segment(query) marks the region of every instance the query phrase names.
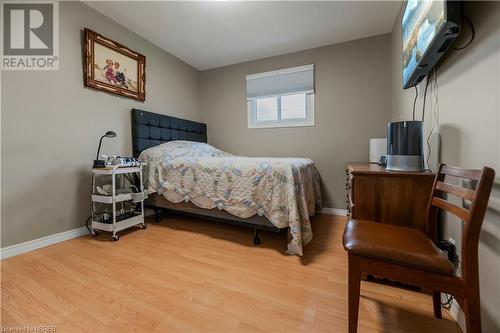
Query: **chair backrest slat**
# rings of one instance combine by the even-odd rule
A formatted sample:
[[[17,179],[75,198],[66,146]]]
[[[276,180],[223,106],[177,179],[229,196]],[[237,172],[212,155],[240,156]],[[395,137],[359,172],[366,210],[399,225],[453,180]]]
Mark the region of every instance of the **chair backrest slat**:
[[[478,247],[479,237],[490,194],[492,189],[495,175],[495,170],[484,166],[481,170],[471,170],[448,166],[441,163],[437,171],[427,212],[427,232],[430,238],[437,242],[437,218],[439,210],[443,210],[458,217],[464,223],[463,227],[461,248],[462,278],[467,281],[471,281],[477,278],[478,254]],[[461,187],[446,182],[446,176],[449,176],[477,181],[477,185],[475,190]],[[450,194],[470,201],[469,209],[464,208],[446,200],[448,197],[442,195],[443,193]]]
[[[466,209],[455,205],[443,199],[437,197],[433,197],[432,200],[432,205],[433,205],[448,212],[453,214],[454,215],[467,222],[470,220],[470,212]]]
[[[438,181],[436,185],[436,190],[439,190],[471,201],[473,200],[475,195],[475,191],[473,190],[454,185],[439,181]]]
[[[481,176],[481,170],[473,170],[463,169],[461,168],[444,165],[443,165],[440,171],[443,174],[456,177],[470,179],[475,180],[479,180]]]

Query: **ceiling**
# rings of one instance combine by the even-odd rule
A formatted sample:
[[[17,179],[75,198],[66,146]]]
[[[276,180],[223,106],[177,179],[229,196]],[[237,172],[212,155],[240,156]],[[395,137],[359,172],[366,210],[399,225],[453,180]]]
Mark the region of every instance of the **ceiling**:
[[[320,2],[309,1],[303,2],[242,2],[220,1],[189,2],[137,1],[102,1],[96,2],[84,1],[90,6],[199,70],[205,70],[228,65],[312,48],[390,32],[401,5],[401,1],[342,1]]]

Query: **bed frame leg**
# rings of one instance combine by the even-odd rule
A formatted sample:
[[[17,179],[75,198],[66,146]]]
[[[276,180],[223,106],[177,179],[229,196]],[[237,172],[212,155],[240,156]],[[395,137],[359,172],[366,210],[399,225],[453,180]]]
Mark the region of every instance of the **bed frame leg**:
[[[254,230],[254,234],[253,241],[254,245],[258,245],[261,244],[261,239],[259,237],[259,233],[258,233],[259,231],[256,227]]]
[[[161,217],[160,213],[161,213],[159,209],[157,208],[153,208],[155,215],[155,220],[156,222],[160,222],[162,218]]]

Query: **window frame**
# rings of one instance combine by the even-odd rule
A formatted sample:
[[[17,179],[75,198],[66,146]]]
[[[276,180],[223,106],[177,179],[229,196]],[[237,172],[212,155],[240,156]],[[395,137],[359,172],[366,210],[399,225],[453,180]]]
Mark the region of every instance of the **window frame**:
[[[263,128],[298,127],[309,127],[315,125],[315,91],[295,91],[287,93],[275,95],[261,96],[251,98],[247,98],[247,113],[248,129]],[[299,94],[305,94],[305,106],[306,118],[297,118],[281,119],[281,96],[296,95]],[[277,105],[278,119],[270,121],[257,121],[257,100],[261,98],[277,97]]]

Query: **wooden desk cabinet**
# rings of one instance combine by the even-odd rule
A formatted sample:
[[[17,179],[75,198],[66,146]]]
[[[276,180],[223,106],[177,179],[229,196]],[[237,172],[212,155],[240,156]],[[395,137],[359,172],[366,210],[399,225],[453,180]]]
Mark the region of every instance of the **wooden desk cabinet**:
[[[368,164],[352,163],[347,166],[346,175],[347,205],[352,219],[362,219],[414,227],[425,232],[425,215],[435,175],[430,172],[404,172],[388,171],[384,168],[375,164]]]

